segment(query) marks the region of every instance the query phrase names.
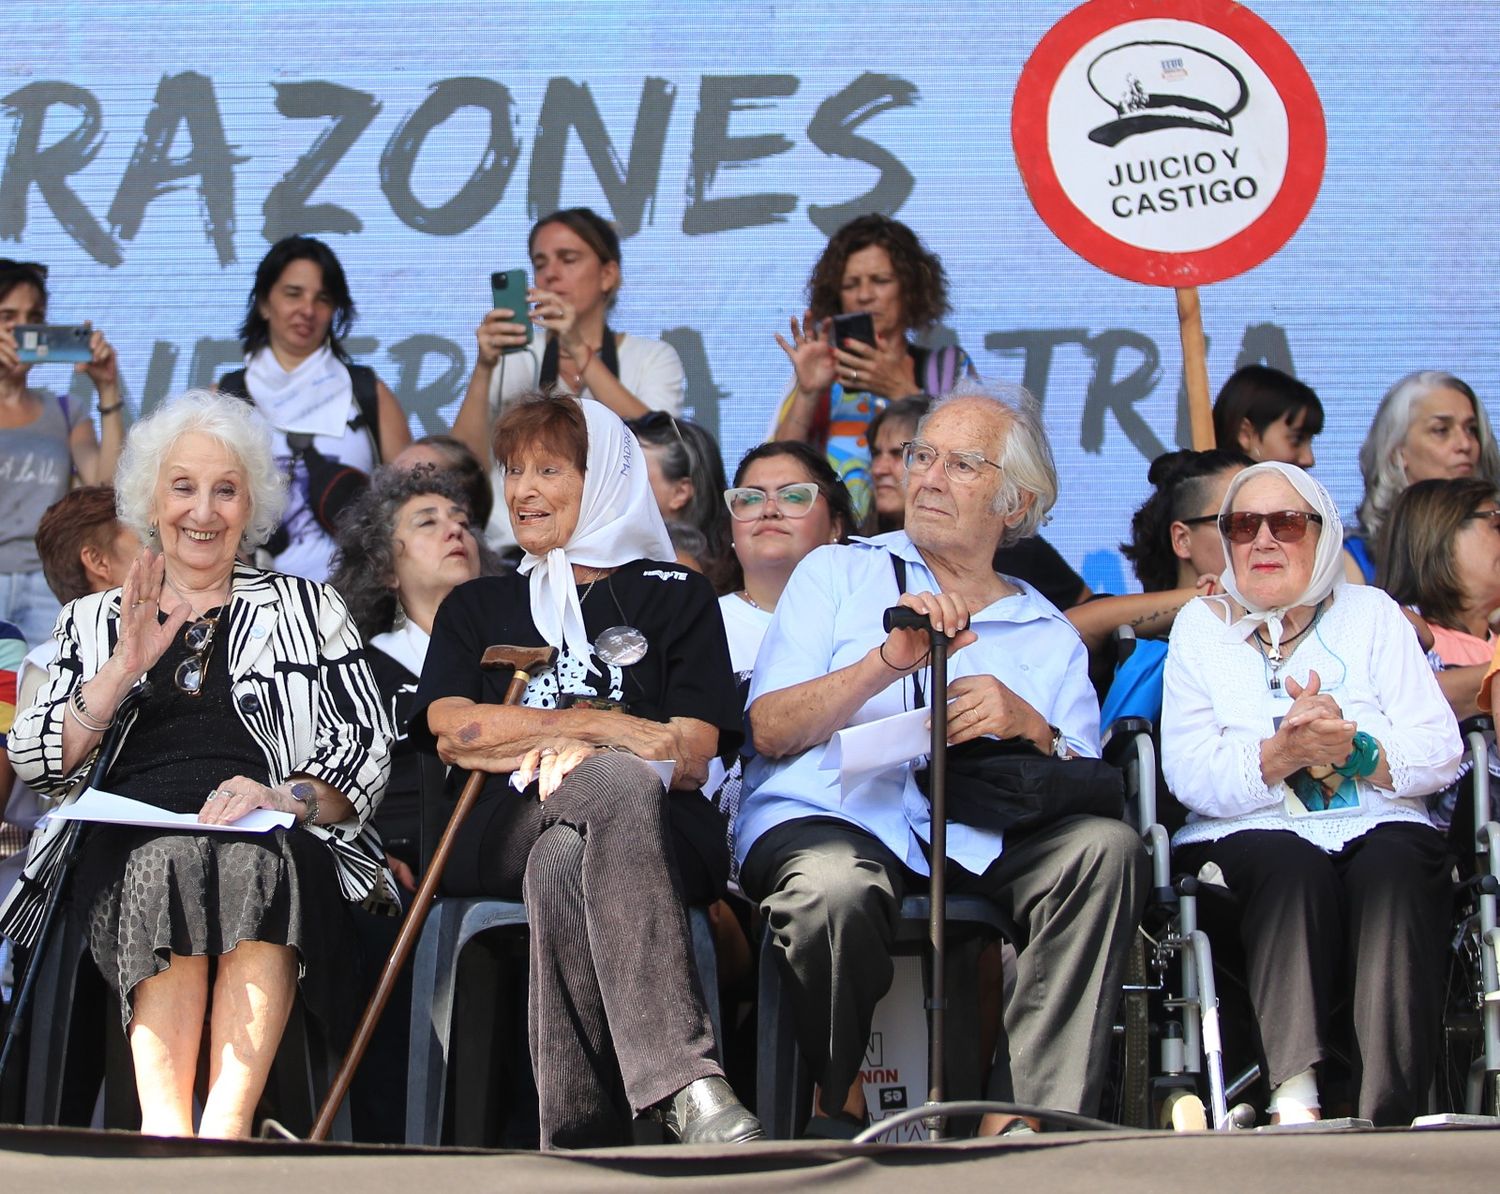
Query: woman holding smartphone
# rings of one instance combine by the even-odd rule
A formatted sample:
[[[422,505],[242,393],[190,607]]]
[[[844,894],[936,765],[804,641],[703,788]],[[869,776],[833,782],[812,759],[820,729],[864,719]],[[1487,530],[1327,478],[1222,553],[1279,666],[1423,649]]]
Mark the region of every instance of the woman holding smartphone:
[[[527,245],[535,283],[526,293],[530,311],[496,308],[486,315],[476,332],[477,362],[452,432],[484,461],[491,461],[490,429],[500,412],[522,393],[558,390],[599,401],[626,420],[657,410],[678,414],[683,404],[684,372],[676,351],[663,341],[613,331],[607,322],[623,281],[620,242],[613,228],[592,209],[581,207],[555,211],[532,228]],[[494,547],[514,545],[503,504],[498,503],[486,532]]]
[[[45,581],[34,540],[41,514],[68,492],[74,474],[86,485],[111,483],[123,442],[124,416],[115,352],[97,329],[90,336],[91,361],[75,364],[75,371],[86,373],[96,389],[103,443],[98,440],[85,406],[70,403],[67,394],[31,387],[28,378],[34,363],[20,361],[13,329],[20,325],[47,322],[47,266],[0,258],[0,619],[14,623],[32,647],[50,637],[61,606]]]
[[[907,225],[875,213],[854,218],[834,234],[812,271],[807,288],[809,306],[801,319],[790,319],[791,340],[775,337],[795,368],[794,383],[779,412],[774,438],[800,440],[824,449],[854,499],[856,517],[863,521],[871,507],[870,452],[866,434],[871,417],[891,401],[927,394],[935,397],[950,390],[961,376],[975,374],[970,358],[957,344],[931,350],[911,341],[911,334],[928,331],[950,310],[944,266]],[[860,313],[871,317],[864,329],[850,322],[847,333],[834,327],[838,317]],[[856,338],[872,330],[873,344]]]

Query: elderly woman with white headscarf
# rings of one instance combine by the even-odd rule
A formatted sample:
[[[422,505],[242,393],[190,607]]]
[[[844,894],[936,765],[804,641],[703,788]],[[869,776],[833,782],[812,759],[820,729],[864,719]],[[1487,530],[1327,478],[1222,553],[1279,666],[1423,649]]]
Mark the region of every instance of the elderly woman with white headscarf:
[[[1167,783],[1191,815],[1173,841],[1184,869],[1222,882],[1237,900],[1252,1002],[1269,1068],[1273,1122],[1319,1119],[1321,1065],[1329,1056],[1329,1024],[1338,1001],[1352,999],[1353,1040],[1349,1060],[1359,1115],[1380,1124],[1404,1124],[1424,1109],[1438,1043],[1444,934],[1451,895],[1451,860],[1428,814],[1425,797],[1452,782],[1462,752],[1457,727],[1408,621],[1384,592],[1343,582],[1340,518],[1323,486],[1295,466],[1267,462],[1245,470],[1230,483],[1218,521],[1226,555],[1225,595],[1192,601],[1176,618],[1165,670],[1161,749]]]
[[[715,1060],[712,1029],[695,973],[684,903],[710,902],[722,893],[728,872],[725,824],[700,791],[711,758],[735,756],[743,721],[715,595],[705,578],[675,563],[639,446],[619,417],[598,402],[534,393],[512,405],[496,423],[494,442],[512,526],[526,554],[516,575],[481,578],[455,588],[438,611],[409,729],[419,746],[433,743],[460,786],[471,769],[490,776],[444,874],[449,894],[525,897],[531,933],[530,1043],[539,1096],[543,1148],[628,1143],[631,1116],[654,1110],[683,1142],[733,1142],[760,1137],[760,1125],[737,1101]],[[520,707],[501,705],[509,674],[480,670],[481,655],[492,644],[558,647],[557,670],[530,682]],[[668,790],[647,760],[672,765]]]

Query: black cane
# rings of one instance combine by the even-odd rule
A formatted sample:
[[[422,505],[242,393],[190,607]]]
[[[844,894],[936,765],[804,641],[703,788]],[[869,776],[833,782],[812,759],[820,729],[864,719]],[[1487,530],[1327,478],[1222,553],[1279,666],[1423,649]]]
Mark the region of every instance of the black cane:
[[[23,1030],[38,979],[76,859],[83,823],[70,820],[59,843],[60,859],[53,881],[48,890],[39,927],[23,979],[13,1002],[11,1018],[0,1052],[0,1084],[2,1084]],[[129,706],[139,699],[146,686],[141,684],[127,693],[103,739],[88,779],[88,786],[95,787],[102,783],[119,747]]]
[[[945,1095],[946,983],[946,761],[947,739],[947,634],[933,629],[929,617],[903,606],[888,608],[884,618],[885,629],[915,629],[928,631],[930,644],[931,707],[931,739],[927,786],[930,806],[930,847],[928,857],[930,877],[929,946],[931,970],[927,1011],[929,1039],[929,1085],[927,1102],[930,1107],[943,1103]],[[934,1115],[926,1119],[929,1140],[941,1139],[941,1117]]]

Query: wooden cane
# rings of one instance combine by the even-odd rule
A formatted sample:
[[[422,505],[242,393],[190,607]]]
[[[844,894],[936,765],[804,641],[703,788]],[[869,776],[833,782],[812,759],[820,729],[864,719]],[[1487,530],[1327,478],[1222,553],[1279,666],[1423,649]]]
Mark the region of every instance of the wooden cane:
[[[338,1108],[348,1092],[353,1077],[369,1045],[401,970],[417,944],[459,829],[479,796],[488,773],[475,769],[468,778],[414,896],[396,940],[341,1065],[330,1086],[308,1139],[315,1142],[328,1139]],[[491,645],[483,654],[480,667],[492,670],[510,668],[514,673],[502,703],[510,707],[519,703],[530,680],[552,668],[556,655],[555,647],[531,648]]]

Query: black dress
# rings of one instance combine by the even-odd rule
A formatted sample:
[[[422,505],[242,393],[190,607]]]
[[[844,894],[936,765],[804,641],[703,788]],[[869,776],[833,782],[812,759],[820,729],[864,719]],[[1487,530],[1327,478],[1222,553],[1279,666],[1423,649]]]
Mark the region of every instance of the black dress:
[[[348,1035],[353,1014],[344,984],[358,971],[344,901],[326,845],[297,828],[240,834],[95,825],[88,827],[74,877],[73,898],[97,966],[119,998],[123,1023],[128,1029],[134,986],[170,967],[170,955],[215,957],[250,939],[293,947],[299,957],[299,985],[307,1007],[336,1041]],[[223,643],[210,655],[200,696],[185,695],[173,680],[179,665],[189,654],[180,634],[148,674],[150,687],[106,782],[111,792],[176,812],[197,812],[214,788],[237,775],[269,784],[267,760],[234,709]]]

